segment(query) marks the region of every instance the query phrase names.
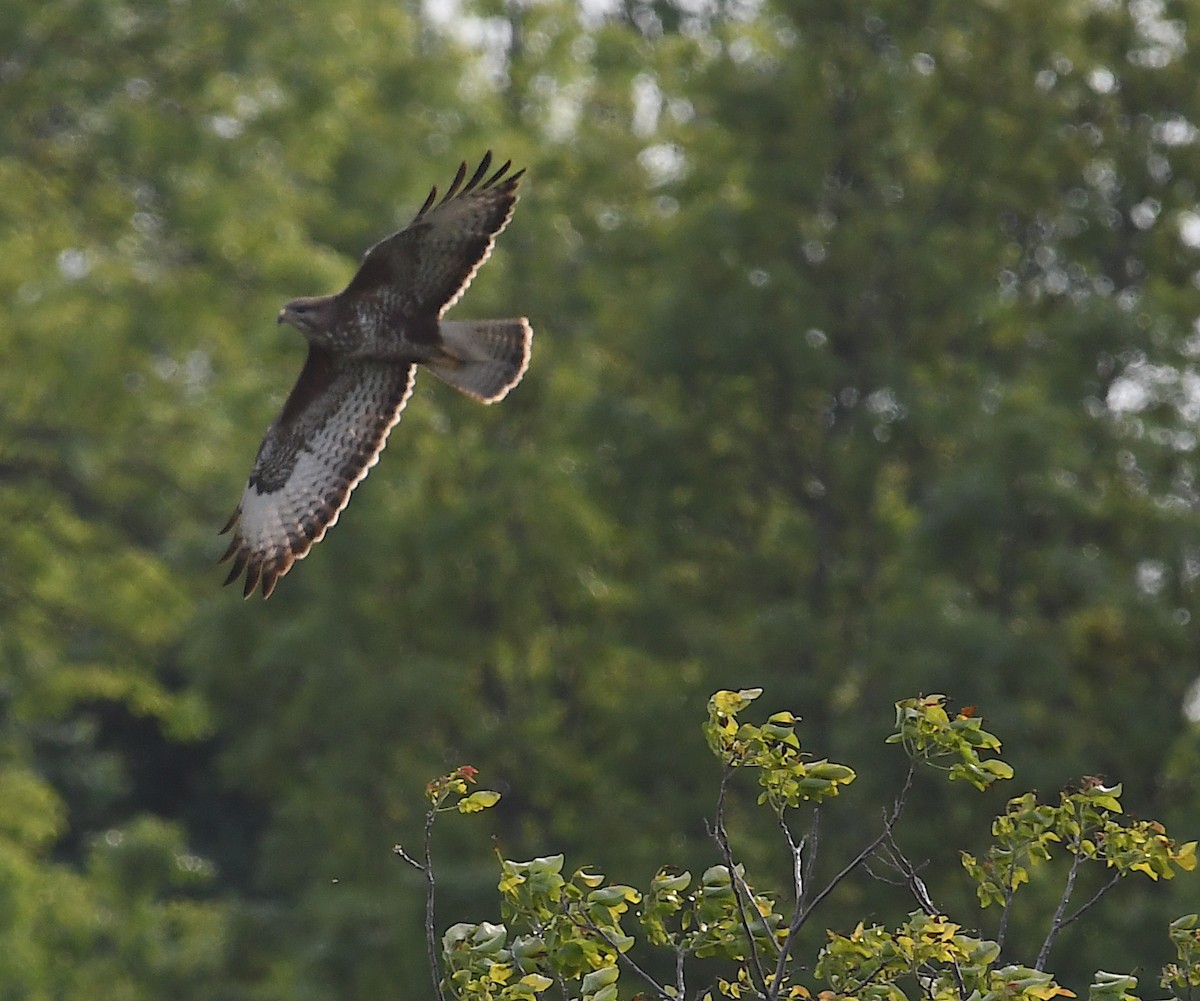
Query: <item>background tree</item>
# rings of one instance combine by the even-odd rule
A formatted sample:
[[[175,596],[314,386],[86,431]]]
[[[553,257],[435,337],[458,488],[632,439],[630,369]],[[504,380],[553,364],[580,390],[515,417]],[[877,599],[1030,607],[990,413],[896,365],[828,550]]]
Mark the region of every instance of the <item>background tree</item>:
[[[489,817],[510,859],[554,847],[636,882],[671,855],[695,869],[707,855],[708,761],[692,723],[711,690],[761,684],[801,714],[834,760],[853,760],[874,804],[898,778],[862,722],[919,689],[987,704],[1023,778],[1045,790],[1096,772],[1127,783],[1126,807],[1193,836],[1200,741],[1181,707],[1197,676],[1195,498],[1196,53],[1182,3],[796,4],[388,4],[305,0],[286,16],[260,4],[12,2],[0,14],[0,291],[6,304],[0,382],[0,669],[4,775],[18,793],[0,798],[14,897],[63,934],[108,916],[139,955],[99,971],[87,945],[52,963],[54,935],[22,931],[38,981],[0,970],[10,993],[55,996],[54,976],[87,977],[93,996],[184,982],[195,997],[369,997],[424,987],[420,884],[388,852],[422,823],[411,804],[427,777],[472,760],[509,796]],[[411,214],[428,188],[488,146],[531,169],[514,225],[458,310],[464,317],[528,312],[536,330],[533,369],[504,407],[485,412],[425,382],[346,520],[265,606],[218,591],[216,531],[235,503],[256,444],[301,363],[302,345],[272,324],[279,302],[341,283],[365,245]],[[1127,889],[1086,940],[1063,939],[1065,983],[1103,966],[1161,965],[1168,947],[1150,930],[1186,907]],[[958,802],[926,789],[904,849],[919,861],[947,837],[969,843]],[[448,914],[491,898],[490,860],[449,832]],[[105,857],[134,843],[157,859],[124,897]],[[199,908],[173,941],[137,932],[184,903]],[[871,902],[850,886],[828,920],[851,928]],[[732,802],[728,819],[755,864],[769,853]],[[932,874],[931,887],[948,906],[971,890],[957,873]],[[872,810],[842,804],[850,835],[876,823]]]

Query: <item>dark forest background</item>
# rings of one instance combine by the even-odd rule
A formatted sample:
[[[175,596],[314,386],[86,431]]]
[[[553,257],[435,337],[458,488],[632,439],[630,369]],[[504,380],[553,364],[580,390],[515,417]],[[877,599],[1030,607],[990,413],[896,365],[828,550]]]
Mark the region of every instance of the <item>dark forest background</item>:
[[[824,865],[866,842],[903,769],[884,743],[896,699],[936,691],[981,707],[1021,785],[966,798],[933,783],[915,788],[903,843],[943,902],[972,898],[953,849],[979,846],[1006,796],[1098,775],[1124,783],[1124,805],[1187,840],[1200,834],[1200,554],[1196,439],[1200,405],[1200,235],[1196,4],[1157,0],[965,2],[751,0],[338,2],[9,0],[0,12],[0,998],[363,999],[428,996],[420,878],[390,851],[420,837],[426,780],[468,762],[505,798],[481,819],[438,826],[440,923],[497,918],[491,833],[511,859],[558,852],[637,886],[666,861],[701,870],[716,859],[704,829],[719,778],[698,726],[714,689],[764,686],[764,702],[802,714],[805,745],[859,771],[858,784],[828,809]],[[366,245],[409,219],[429,189],[488,148],[530,170],[514,220],[454,316],[529,316],[536,333],[531,371],[503,405],[485,409],[422,377],[403,420],[338,526],[263,604],[220,588],[218,529],[237,503],[259,440],[301,367],[302,340],[273,320],[285,299],[340,289]],[[1064,940],[1051,968],[1078,991],[1094,969],[1155,971],[1168,956],[1165,921],[1196,904],[1194,877],[1162,887],[1128,881]],[[865,876],[838,888],[805,948],[861,919],[886,920],[900,892]],[[729,816],[752,864],[787,885],[786,862],[749,796]]]

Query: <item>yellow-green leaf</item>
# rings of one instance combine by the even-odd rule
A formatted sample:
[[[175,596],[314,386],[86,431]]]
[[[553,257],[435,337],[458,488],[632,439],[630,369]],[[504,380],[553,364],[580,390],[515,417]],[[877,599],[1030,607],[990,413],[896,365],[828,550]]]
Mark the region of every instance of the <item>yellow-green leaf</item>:
[[[465,814],[477,813],[490,807],[500,800],[501,796],[498,792],[487,790],[480,790],[459,801],[457,805],[458,812]]]

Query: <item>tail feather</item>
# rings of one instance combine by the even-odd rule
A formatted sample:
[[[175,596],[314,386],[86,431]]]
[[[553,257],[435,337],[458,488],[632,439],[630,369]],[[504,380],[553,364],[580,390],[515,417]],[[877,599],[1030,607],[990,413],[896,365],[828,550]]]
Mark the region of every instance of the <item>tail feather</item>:
[[[460,321],[442,320],[439,327],[442,353],[427,363],[429,370],[447,384],[481,402],[492,403],[502,399],[521,379],[528,365],[533,331],[525,318],[506,320]]]

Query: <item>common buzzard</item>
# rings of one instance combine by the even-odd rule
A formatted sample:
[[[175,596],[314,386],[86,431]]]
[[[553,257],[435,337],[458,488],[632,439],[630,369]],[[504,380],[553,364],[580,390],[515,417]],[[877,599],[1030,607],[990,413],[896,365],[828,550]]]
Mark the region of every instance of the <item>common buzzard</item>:
[[[336,523],[354,488],[375,464],[412,391],[416,365],[423,364],[438,378],[481,403],[498,402],[520,381],[529,361],[532,332],[527,319],[448,321],[442,316],[462,295],[512,215],[521,171],[510,173],[511,160],[489,174],[493,157],[489,151],[469,179],[464,162],[440,202],[436,186],[408,226],[371,247],[347,288],[335,295],[299,298],[284,305],[277,322],[291,324],[305,336],[309,344],[306,362],[281,412],[266,432],[240,503],[222,532],[235,532],[222,561],[234,561],[226,585],[245,574],[244,596],[248,598],[259,584],[265,599],[281,577]]]

